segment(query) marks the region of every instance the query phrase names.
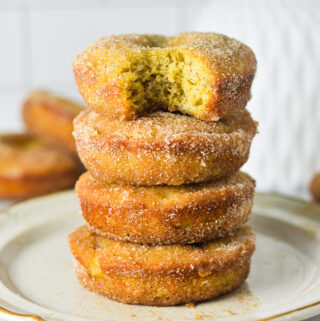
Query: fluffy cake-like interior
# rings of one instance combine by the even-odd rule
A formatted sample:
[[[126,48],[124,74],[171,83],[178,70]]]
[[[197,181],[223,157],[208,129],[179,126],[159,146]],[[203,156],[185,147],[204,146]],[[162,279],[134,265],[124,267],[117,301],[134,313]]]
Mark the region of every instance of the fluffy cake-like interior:
[[[159,109],[159,107],[168,108],[172,111],[179,109],[181,112],[195,115],[197,117],[204,113],[206,105],[209,102],[211,89],[209,76],[204,63],[199,59],[192,57],[188,54],[174,49],[162,49],[158,48],[144,51],[134,57],[132,60],[128,70],[124,70],[122,74],[124,79],[127,97],[135,110],[140,111]]]

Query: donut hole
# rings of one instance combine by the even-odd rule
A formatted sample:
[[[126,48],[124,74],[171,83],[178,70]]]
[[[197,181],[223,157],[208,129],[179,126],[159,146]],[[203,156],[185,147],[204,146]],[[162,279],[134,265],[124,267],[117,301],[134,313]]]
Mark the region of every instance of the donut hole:
[[[172,49],[151,48],[133,57],[130,65],[122,74],[125,84],[127,98],[130,102],[133,108],[139,112],[148,111],[159,109],[168,109],[171,111],[178,111],[200,117],[205,112],[206,106],[209,102],[212,89],[211,84],[212,82],[208,75],[206,68],[205,63],[198,58],[182,52]]]

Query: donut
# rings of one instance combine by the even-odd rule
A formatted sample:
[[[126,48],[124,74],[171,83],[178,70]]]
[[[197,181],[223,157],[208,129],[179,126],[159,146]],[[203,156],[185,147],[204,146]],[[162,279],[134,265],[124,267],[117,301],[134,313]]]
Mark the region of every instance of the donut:
[[[138,187],[131,185],[102,184],[96,180],[88,173],[83,174],[76,184],[76,192],[80,202],[83,217],[90,228],[98,234],[104,235],[109,238],[145,244],[170,244],[177,243],[182,244],[202,242],[226,235],[249,220],[253,202],[255,182],[249,175],[238,171],[235,175],[223,179],[216,183],[191,184],[182,186],[172,186]]]
[[[312,197],[313,201],[320,203],[320,172],[319,172],[315,174],[314,175],[310,183],[309,187],[309,191]]]
[[[171,37],[152,35],[145,35],[129,34],[104,37],[93,43],[73,60],[73,69],[76,83],[83,98],[90,109],[109,118],[126,119],[132,119],[158,109],[166,109],[172,111],[179,111],[207,121],[214,121],[244,109],[251,96],[250,91],[256,68],[256,57],[250,48],[238,41],[221,34],[211,33],[187,32]]]
[[[45,139],[74,153],[76,153],[75,143],[72,134],[74,117],[84,110],[84,107],[72,101],[58,97],[44,91],[36,91],[30,95],[28,99],[24,102],[22,114],[24,122],[28,131],[33,134],[41,137]]]
[[[80,162],[69,153],[64,152],[50,145],[39,138],[35,138],[28,134],[2,134],[0,137],[0,199],[24,199],[64,189],[71,188],[82,171],[82,166]]]
[[[200,243],[192,245],[182,245],[178,244],[150,246],[113,240],[97,235],[84,225],[69,235],[69,243],[75,262],[75,269],[79,283],[88,290],[96,292],[114,300],[129,304],[137,304],[161,306],[167,306],[206,300],[231,291],[241,285],[248,276],[250,265],[250,260],[255,248],[255,235],[249,226],[243,226],[227,237],[214,240],[207,243]]]
[[[177,185],[214,180],[236,172],[247,160],[252,139],[256,132],[256,124],[245,109],[236,115],[218,122],[207,122],[185,115],[159,111],[130,121],[107,119],[93,112],[84,111],[75,118],[74,125],[74,135],[80,159],[95,178],[106,183],[129,184],[147,186],[164,184],[169,185]]]

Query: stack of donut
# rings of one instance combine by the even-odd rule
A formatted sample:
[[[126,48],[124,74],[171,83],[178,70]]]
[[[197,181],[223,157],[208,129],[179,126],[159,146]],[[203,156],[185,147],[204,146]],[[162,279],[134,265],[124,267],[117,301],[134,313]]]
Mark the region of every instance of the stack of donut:
[[[250,227],[245,224],[249,219],[253,203],[255,183],[251,177],[239,170],[248,158],[251,143],[258,126],[245,108],[250,96],[250,90],[256,67],[255,57],[251,49],[239,42],[220,34],[208,33],[183,33],[173,37],[145,35],[122,35],[105,37],[93,43],[74,60],[73,66],[76,82],[89,110],[81,113],[74,121],[74,135],[79,156],[88,171],[77,181],[76,188],[86,226],[80,227],[69,236],[69,244],[75,260],[75,270],[80,284],[90,290],[124,303],[164,306],[188,303],[209,299],[237,288],[246,278],[249,272],[251,257],[255,248],[255,236]]]

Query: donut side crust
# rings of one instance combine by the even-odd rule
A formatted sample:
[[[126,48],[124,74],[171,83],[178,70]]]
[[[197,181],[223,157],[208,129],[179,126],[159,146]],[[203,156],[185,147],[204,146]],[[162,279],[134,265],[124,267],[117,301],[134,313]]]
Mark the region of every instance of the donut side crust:
[[[215,123],[202,121],[192,117],[164,112],[156,112],[150,115],[130,121],[108,120],[95,113],[86,111],[80,114],[74,121],[74,135],[80,159],[94,177],[106,183],[129,184],[145,186],[162,185],[178,185],[216,180],[234,173],[247,161],[252,140],[256,132],[257,125],[247,111],[240,112],[237,116]]]
[[[250,261],[240,266],[228,269],[227,271],[218,272],[207,276],[189,277],[182,277],[178,279],[173,276],[148,276],[143,278],[127,276],[113,276],[105,275],[97,277],[91,275],[87,269],[78,261],[75,260],[74,267],[78,281],[83,287],[92,292],[94,292],[116,301],[127,304],[154,306],[170,306],[197,302],[212,299],[220,295],[231,292],[240,286],[248,276],[250,268]]]
[[[228,292],[240,285],[248,275],[251,257],[255,248],[255,235],[248,226],[243,226],[228,237],[206,243],[194,245],[172,245],[154,246],[136,245],[131,243],[115,241],[96,235],[86,227],[80,227],[69,236],[69,242],[72,253],[76,261],[76,273],[81,284],[90,290],[107,296],[112,299],[131,304],[164,305],[173,305],[209,299],[220,294]]]
[[[81,172],[79,169],[76,169],[72,171],[66,171],[62,173],[56,174],[48,174],[47,176],[37,177],[23,177],[12,179],[0,177],[0,199],[9,200],[21,199],[25,199],[43,195],[71,188],[73,188],[75,183]]]
[[[86,222],[95,232],[114,239],[146,244],[167,244],[178,243],[183,244],[201,242],[226,235],[249,220],[253,202],[255,182],[249,175],[239,172],[233,176],[223,179],[217,183],[207,183],[197,185],[141,187],[107,184],[103,184],[96,180],[88,173],[82,175],[76,185],[76,191],[81,207],[83,216]]]

